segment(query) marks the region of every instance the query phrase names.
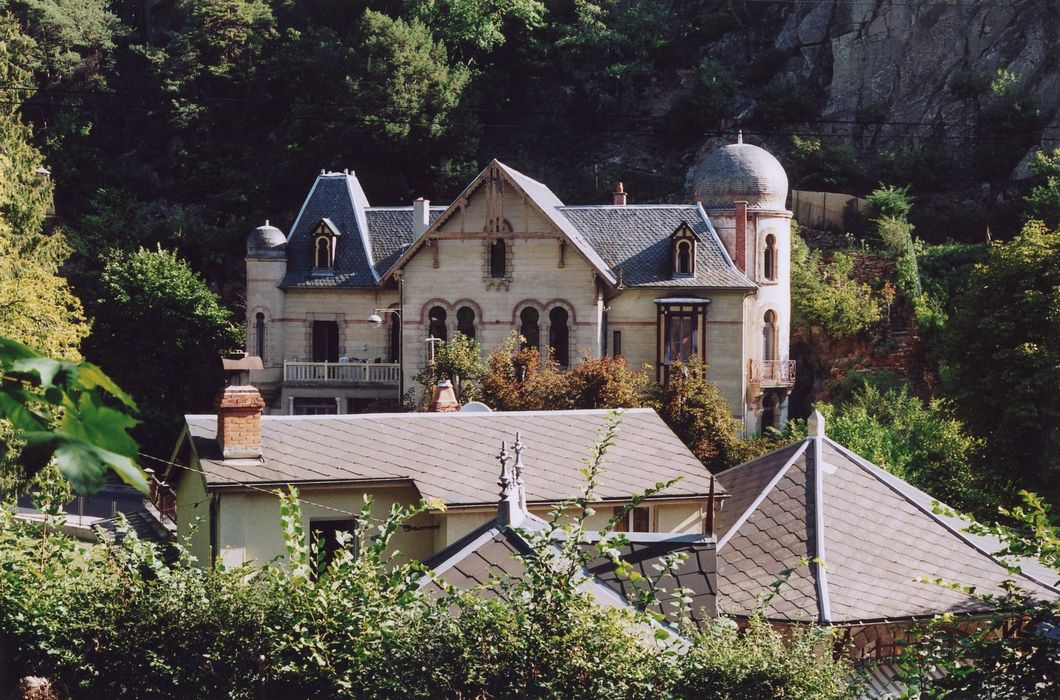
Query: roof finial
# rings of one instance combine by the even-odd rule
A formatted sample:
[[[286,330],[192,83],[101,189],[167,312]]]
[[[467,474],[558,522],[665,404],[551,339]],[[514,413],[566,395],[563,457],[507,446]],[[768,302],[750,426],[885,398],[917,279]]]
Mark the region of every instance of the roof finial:
[[[268,227],[270,224],[269,219],[265,219],[265,227]]]
[[[825,437],[825,419],[823,415],[819,410],[815,409],[807,421],[808,436],[821,438]]]
[[[506,443],[502,441],[502,447],[498,459],[501,464],[501,472],[497,483],[501,488],[497,514],[497,521],[499,525],[504,526],[516,524],[522,520],[518,504],[518,495],[516,487],[516,481],[509,467],[511,459]]]
[[[517,432],[515,441],[513,445],[515,456],[513,467],[519,508],[525,512],[526,508],[526,496],[523,475],[524,466],[522,456],[524,445],[521,439],[521,433]]]
[[[742,144],[743,140],[742,129],[738,130],[737,144]]]

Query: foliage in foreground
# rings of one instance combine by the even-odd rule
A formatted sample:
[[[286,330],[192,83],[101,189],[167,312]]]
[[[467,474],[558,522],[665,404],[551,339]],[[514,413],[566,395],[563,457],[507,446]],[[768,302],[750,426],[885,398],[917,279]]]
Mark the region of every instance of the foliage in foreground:
[[[828,631],[797,632],[789,639],[758,620],[742,635],[731,622],[706,625],[702,631],[687,630],[687,648],[643,616],[599,605],[579,588],[585,543],[581,524],[592,512],[592,485],[615,433],[613,423],[587,463],[588,486],[578,497],[558,506],[544,531],[525,534],[538,553],[521,556],[524,574],[494,582],[496,597],[441,588],[432,594],[419,591],[424,568],[391,553],[391,536],[409,519],[434,503],[411,508],[395,506],[384,522],[372,521],[370,503],[363,505],[355,534],[340,534],[335,557],[325,563],[320,542],[307,543],[296,492],[281,496],[281,520],[288,549],[288,561],[235,569],[195,567],[185,551],[178,566],[167,567],[154,547],[129,534],[118,548],[83,547],[49,526],[17,525],[6,511],[0,529],[0,630],[18,673],[44,675],[76,697],[186,698],[194,688],[197,697],[432,698],[847,698],[849,665],[819,652]],[[689,611],[682,608],[671,622],[679,627]],[[573,522],[562,516],[573,509],[577,516]]]
[[[902,679],[908,688],[907,698],[1014,698],[1051,700],[1060,694],[1060,600],[1035,600],[1013,584],[1004,596],[983,595],[957,582],[936,581],[940,585],[956,589],[990,603],[995,609],[995,616],[974,634],[954,637],[949,630],[952,616],[937,616],[901,654]],[[1060,584],[1060,527],[1050,513],[1050,507],[1034,494],[1024,491],[1021,495],[1025,505],[998,511],[1008,524],[983,525],[972,522],[966,530],[974,535],[991,536],[1001,541],[1003,548],[998,554],[1014,576],[1021,571],[1021,561],[1036,560],[1049,572],[1048,584]],[[1019,634],[1004,634],[1012,626],[1020,628]],[[936,669],[945,673],[939,678]]]

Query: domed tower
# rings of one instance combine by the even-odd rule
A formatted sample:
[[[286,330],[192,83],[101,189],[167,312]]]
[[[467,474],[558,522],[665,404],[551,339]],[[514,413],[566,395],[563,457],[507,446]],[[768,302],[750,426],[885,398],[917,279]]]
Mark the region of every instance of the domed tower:
[[[263,372],[256,374],[251,378],[269,404],[278,394],[282,381],[284,350],[282,327],[279,322],[284,312],[284,293],[280,286],[286,272],[287,263],[286,250],[287,239],[283,232],[266,221],[264,225],[253,230],[247,237],[246,270],[247,281],[246,330],[246,342],[249,355],[261,357],[265,368]]]
[[[794,384],[795,368],[789,357],[791,211],[787,210],[788,178],[783,167],[775,157],[763,148],[743,142],[742,133],[736,142],[716,150],[698,163],[693,174],[692,193],[705,209],[733,261],[758,287],[756,293],[746,298],[744,305],[744,339],[746,402],[744,420],[747,431],[758,432],[770,427],[780,427],[787,418],[787,398]]]

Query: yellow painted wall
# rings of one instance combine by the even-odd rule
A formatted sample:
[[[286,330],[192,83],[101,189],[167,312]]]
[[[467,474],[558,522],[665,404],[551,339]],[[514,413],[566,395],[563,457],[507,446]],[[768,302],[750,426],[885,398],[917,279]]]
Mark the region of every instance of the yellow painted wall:
[[[279,517],[279,501],[277,497],[252,491],[248,492],[221,492],[218,531],[219,557],[228,566],[236,566],[248,562],[263,563],[286,555]],[[359,513],[364,493],[370,493],[374,497],[372,518],[384,519],[394,503],[407,505],[419,502],[419,494],[412,485],[368,490],[339,488],[306,488],[299,490],[302,500],[303,525],[308,537],[311,519],[341,519],[349,516],[304,501],[355,513]],[[424,558],[433,553],[433,529],[408,532],[400,531],[393,537],[392,546],[400,551],[402,558]],[[436,516],[423,513],[408,524],[419,526],[435,525]]]
[[[200,566],[207,566],[211,563],[210,534],[211,522],[210,501],[200,472],[182,471],[176,487],[176,512],[177,532],[179,540],[186,545]]]

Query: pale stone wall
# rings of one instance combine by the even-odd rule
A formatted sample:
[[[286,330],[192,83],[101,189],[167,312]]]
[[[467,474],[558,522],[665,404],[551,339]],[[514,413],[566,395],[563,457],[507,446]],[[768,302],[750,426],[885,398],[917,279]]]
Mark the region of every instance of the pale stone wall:
[[[256,317],[259,312],[265,315],[265,355],[262,359],[266,370],[253,376],[255,383],[278,385],[282,380],[282,364],[285,354],[283,326],[285,293],[277,287],[282,280],[286,269],[286,260],[248,258],[246,262],[247,274],[246,335],[246,351],[252,355],[257,355],[257,340]]]
[[[250,492],[221,492],[217,531],[220,560],[227,566],[236,566],[249,562],[264,563],[276,557],[286,556],[279,514],[279,499],[273,495],[250,491]],[[374,496],[372,518],[385,519],[393,503],[407,505],[419,502],[420,496],[411,484],[386,488],[364,489],[342,488],[302,488],[299,493],[304,500],[359,514],[365,492]],[[434,552],[432,530],[406,532],[399,529],[392,541],[393,548],[400,551],[402,559],[423,559]],[[308,537],[310,530],[310,521],[316,519],[344,519],[350,516],[302,501],[303,526]],[[409,524],[428,526],[435,524],[436,515],[420,514]]]
[[[476,335],[485,353],[504,342],[520,324],[519,315],[525,306],[532,306],[539,311],[540,351],[547,351],[549,332],[549,313],[553,307],[561,306],[567,310],[572,364],[584,353],[595,356],[599,328],[595,281],[590,266],[568,247],[560,268],[559,238],[518,238],[517,234],[505,240],[510,250],[510,282],[504,286],[485,278],[483,267],[487,260],[486,237],[434,241],[422,249],[408,262],[403,274],[405,383],[407,388],[414,386],[413,377],[425,366],[427,355],[425,340],[429,329],[428,311],[436,305],[445,310],[449,338],[457,333],[457,311],[464,306],[470,306],[475,312]]]
[[[309,361],[312,356],[312,324],[314,320],[337,321],[339,326],[339,355],[373,362],[377,358],[387,359],[388,335],[386,327],[372,328],[366,319],[378,308],[387,308],[398,303],[397,291],[392,289],[292,289],[287,291],[283,327],[284,344],[288,352],[284,359]]]

